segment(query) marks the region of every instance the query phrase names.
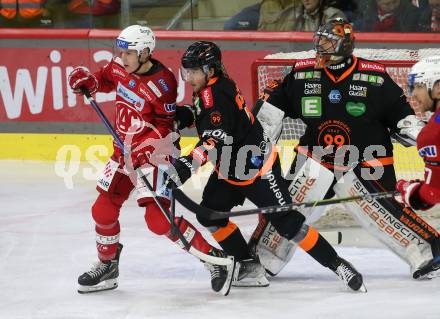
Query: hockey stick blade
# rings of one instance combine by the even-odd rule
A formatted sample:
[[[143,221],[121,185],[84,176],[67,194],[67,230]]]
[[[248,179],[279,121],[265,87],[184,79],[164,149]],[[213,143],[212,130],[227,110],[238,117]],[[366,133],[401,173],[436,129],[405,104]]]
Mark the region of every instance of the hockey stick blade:
[[[400,193],[396,191],[375,193],[363,195],[341,198],[335,198],[303,203],[293,203],[286,205],[278,206],[271,206],[259,208],[235,211],[227,212],[217,211],[201,206],[188,197],[184,192],[179,189],[175,189],[173,192],[176,200],[184,207],[190,211],[207,219],[212,220],[216,220],[225,218],[258,214],[265,214],[294,211],[299,208],[304,208],[328,205],[336,204],[358,200],[375,199],[394,197],[400,195]]]

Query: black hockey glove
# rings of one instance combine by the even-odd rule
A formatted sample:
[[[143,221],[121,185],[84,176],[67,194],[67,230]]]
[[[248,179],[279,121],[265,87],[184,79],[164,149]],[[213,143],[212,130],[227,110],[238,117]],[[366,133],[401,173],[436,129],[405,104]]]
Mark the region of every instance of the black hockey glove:
[[[196,114],[196,110],[194,106],[187,104],[183,104],[185,105],[177,106],[176,109],[176,117],[177,126],[178,130],[181,130],[185,128],[194,126],[195,124]]]
[[[183,156],[174,160],[173,165],[166,171],[165,176],[165,181],[164,183],[166,188],[170,188],[173,189],[184,184],[191,176],[195,170],[192,163],[194,159],[190,156]]]

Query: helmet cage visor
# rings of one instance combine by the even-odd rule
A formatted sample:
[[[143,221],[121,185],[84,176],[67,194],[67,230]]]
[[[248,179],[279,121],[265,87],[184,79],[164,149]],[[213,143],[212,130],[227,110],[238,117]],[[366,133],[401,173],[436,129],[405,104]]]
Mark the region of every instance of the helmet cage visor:
[[[325,32],[317,32],[314,37],[314,47],[317,54],[322,55],[338,55],[336,56],[342,55],[340,51],[341,51],[341,47],[343,40],[343,38],[337,35]]]
[[[209,72],[209,68],[210,69],[208,65],[189,67],[184,67],[183,64],[180,68],[180,72],[182,80],[186,82],[187,82],[193,79],[196,79],[208,76]]]

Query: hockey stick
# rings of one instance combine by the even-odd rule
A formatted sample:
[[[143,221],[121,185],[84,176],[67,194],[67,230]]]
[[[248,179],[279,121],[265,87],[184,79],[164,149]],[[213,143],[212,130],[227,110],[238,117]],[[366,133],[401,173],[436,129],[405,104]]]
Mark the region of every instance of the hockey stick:
[[[165,208],[159,200],[153,188],[149,182],[147,178],[139,169],[135,169],[136,172],[140,178],[141,178],[152,195],[153,199],[159,208],[166,217],[170,223],[171,227],[175,230],[175,232],[187,251],[191,254],[204,261],[209,263],[214,264],[225,266],[232,264],[233,260],[229,258],[224,258],[212,256],[203,253],[192,246],[187,240],[174,223],[174,219],[172,218],[172,214]],[[119,137],[109,121],[97,103],[91,95],[89,91],[83,88],[82,92],[98,115],[106,127],[108,131],[113,137],[116,142],[121,149],[124,155],[129,153],[131,150],[126,150],[123,143]]]
[[[199,205],[192,200],[180,189],[176,189],[174,192],[175,199],[183,206],[190,211],[203,217],[210,220],[216,220],[231,217],[243,216],[255,214],[266,214],[292,211],[298,208],[305,208],[342,203],[359,200],[374,199],[387,198],[399,195],[400,193],[396,191],[386,192],[381,192],[363,195],[341,198],[336,198],[313,201],[314,202],[298,203],[292,203],[287,205],[277,206],[272,206],[236,211],[227,211],[229,212],[216,211]]]

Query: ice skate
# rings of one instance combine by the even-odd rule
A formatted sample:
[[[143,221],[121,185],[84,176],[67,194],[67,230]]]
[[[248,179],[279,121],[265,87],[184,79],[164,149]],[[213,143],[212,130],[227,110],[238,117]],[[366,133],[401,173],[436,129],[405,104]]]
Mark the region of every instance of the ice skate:
[[[266,271],[259,261],[255,259],[247,259],[249,260],[244,260],[238,263],[238,267],[239,269],[237,278],[233,279],[232,286],[237,287],[265,287],[269,286],[269,282],[266,276]]]
[[[236,271],[236,263],[233,256],[227,256],[223,251],[213,248],[209,253],[211,255],[216,257],[227,258],[232,260],[231,264],[227,266],[223,266],[209,263],[205,262],[205,267],[210,271],[211,275],[211,286],[213,291],[218,292],[226,296],[229,294],[230,289],[233,278],[237,276]]]
[[[418,280],[429,279],[435,278],[440,276],[440,256],[437,256],[429,261],[424,265],[413,273],[413,278]]]
[[[367,292],[365,285],[363,283],[363,279],[361,274],[353,267],[351,263],[348,262],[344,259],[338,256],[335,264],[330,266],[330,267],[338,276],[343,282],[346,287],[354,291]]]
[[[118,287],[118,280],[119,272],[118,267],[120,254],[123,247],[122,243],[118,245],[117,251],[115,259],[105,262],[100,261],[94,265],[91,270],[81,275],[78,279],[78,285],[79,283],[78,291],[80,294],[96,292],[101,291],[114,289]]]

